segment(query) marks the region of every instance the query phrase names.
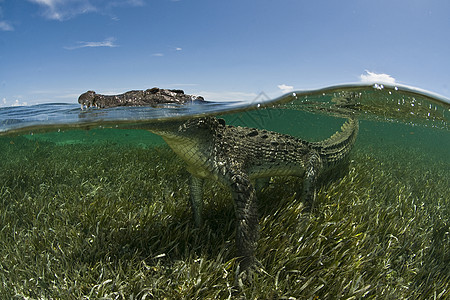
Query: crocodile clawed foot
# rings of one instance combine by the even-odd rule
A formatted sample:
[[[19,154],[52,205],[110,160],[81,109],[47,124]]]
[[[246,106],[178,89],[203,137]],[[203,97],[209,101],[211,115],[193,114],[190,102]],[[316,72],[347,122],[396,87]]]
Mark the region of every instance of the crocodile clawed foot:
[[[250,264],[246,264],[241,262],[238,266],[236,270],[235,282],[234,285],[238,290],[242,290],[242,288],[249,285],[253,283],[255,274],[265,273],[264,269],[261,263],[255,259],[253,259]]]

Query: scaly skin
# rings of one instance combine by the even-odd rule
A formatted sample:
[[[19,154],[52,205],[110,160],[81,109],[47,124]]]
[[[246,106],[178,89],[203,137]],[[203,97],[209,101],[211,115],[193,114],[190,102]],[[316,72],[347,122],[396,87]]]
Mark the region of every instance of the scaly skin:
[[[201,225],[202,195],[203,180],[207,178],[217,180],[230,187],[236,206],[236,216],[237,220],[236,237],[237,255],[241,258],[240,267],[242,271],[248,270],[255,262],[254,252],[258,239],[259,228],[256,201],[256,193],[252,181],[273,176],[294,176],[303,177],[303,198],[310,207],[314,199],[317,178],[323,172],[336,166],[347,157],[356,139],[358,131],[358,121],[352,117],[347,120],[340,131],[322,142],[309,142],[287,135],[264,130],[226,125],[224,120],[211,117],[203,117],[180,122],[155,123],[149,131],[161,136],[172,149],[178,155],[186,162],[188,171],[192,174],[191,189],[191,199],[195,221],[197,225]]]
[[[98,94],[93,91],[88,91],[80,95],[78,99],[82,109],[86,107],[108,108],[122,106],[155,106],[163,104],[182,104],[194,101],[204,101],[204,97],[184,94],[183,90],[175,90],[152,88],[153,89],[129,91],[125,93],[117,95],[104,95]]]

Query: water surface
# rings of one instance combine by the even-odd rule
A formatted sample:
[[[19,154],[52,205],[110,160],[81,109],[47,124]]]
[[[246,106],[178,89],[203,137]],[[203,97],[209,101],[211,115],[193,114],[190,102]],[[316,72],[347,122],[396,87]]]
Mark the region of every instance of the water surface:
[[[184,119],[207,114],[224,118],[228,124],[272,130],[312,141],[323,140],[339,130],[349,112],[356,115],[360,123],[360,131],[347,168],[335,178],[322,182],[317,192],[317,210],[310,213],[303,211],[300,178],[272,178],[268,187],[259,194],[261,236],[256,255],[265,270],[255,276],[254,283],[239,292],[250,298],[269,298],[324,299],[328,298],[445,299],[450,298],[450,166],[449,103],[447,99],[417,89],[404,87],[348,85],[317,90],[291,93],[270,101],[201,104],[155,108],[144,107],[82,110],[75,104],[50,104],[0,109],[0,273],[2,298],[112,298],[116,299],[145,298],[229,298],[234,280],[234,213],[229,191],[215,182],[207,182],[205,189],[205,225],[199,229],[194,226],[189,207],[189,176],[182,161],[166,146],[162,138],[145,130],[145,126],[172,119]]]

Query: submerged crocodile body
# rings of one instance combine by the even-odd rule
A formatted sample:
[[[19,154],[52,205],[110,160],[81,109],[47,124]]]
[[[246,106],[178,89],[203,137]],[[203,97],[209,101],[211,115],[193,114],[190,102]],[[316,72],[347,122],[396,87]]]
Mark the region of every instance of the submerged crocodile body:
[[[254,252],[258,239],[259,231],[255,189],[252,183],[260,178],[269,178],[273,176],[296,176],[303,177],[303,199],[310,206],[314,199],[317,180],[319,175],[325,171],[334,168],[347,157],[356,139],[358,131],[358,122],[355,118],[351,117],[344,123],[340,131],[323,141],[319,142],[309,142],[287,135],[264,130],[226,125],[224,120],[213,117],[203,117],[181,122],[156,123],[148,130],[163,137],[167,144],[186,162],[188,171],[192,174],[191,189],[191,199],[194,217],[197,224],[201,224],[202,196],[202,188],[204,179],[208,178],[216,180],[230,187],[235,204],[237,221],[236,228],[236,239],[237,255],[241,258],[240,265],[241,270],[246,270],[254,264]]]
[[[163,104],[183,104],[194,101],[204,102],[204,97],[185,94],[183,90],[174,90],[155,88],[144,90],[137,90],[129,91],[125,93],[117,95],[104,95],[98,94],[93,91],[88,91],[79,96],[78,101],[81,105],[82,109],[86,107],[108,108],[120,106],[155,106]]]

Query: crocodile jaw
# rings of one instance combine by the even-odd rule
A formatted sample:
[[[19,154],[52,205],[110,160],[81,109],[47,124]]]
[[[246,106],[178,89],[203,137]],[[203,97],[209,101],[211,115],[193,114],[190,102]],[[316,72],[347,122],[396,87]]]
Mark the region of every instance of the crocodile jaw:
[[[178,156],[184,160],[187,165],[187,170],[192,174],[200,178],[212,178],[218,180],[217,176],[210,171],[206,163],[211,160],[202,150],[201,145],[194,139],[189,138],[177,135],[162,135],[163,139],[169,146]]]

